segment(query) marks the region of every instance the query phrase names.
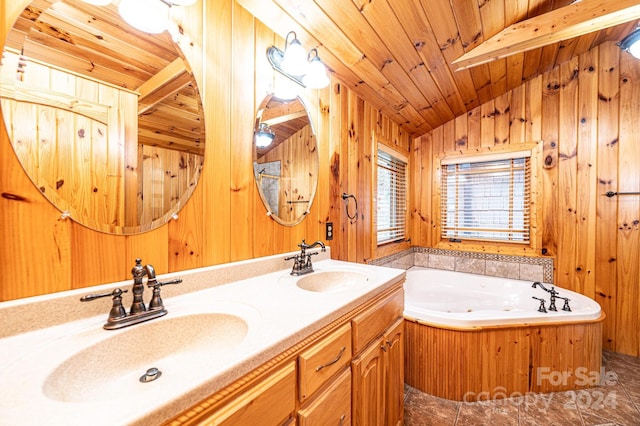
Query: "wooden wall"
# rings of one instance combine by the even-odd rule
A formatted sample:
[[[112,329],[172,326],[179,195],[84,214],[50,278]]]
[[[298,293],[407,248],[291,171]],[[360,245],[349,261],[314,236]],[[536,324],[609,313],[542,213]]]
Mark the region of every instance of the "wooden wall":
[[[132,236],[116,236],[90,230],[69,220],[61,219],[60,212],[43,197],[25,175],[8,140],[4,123],[0,124],[0,242],[0,301],[128,279],[135,257],[154,265],[159,274],[297,250],[297,244],[304,238],[309,242],[325,238],[325,222],[334,221],[335,237],[329,244],[334,258],[362,262],[375,255],[370,230],[372,206],[371,191],[372,163],[376,138],[407,152],[411,136],[336,80],[326,89],[304,93],[317,136],[320,164],[317,194],[309,215],[296,227],[284,227],[268,217],[256,190],[252,165],[252,131],[256,107],[279,80],[268,64],[265,52],[269,45],[283,46],[283,39],[232,0],[200,1],[185,10],[184,37],[180,43],[196,77],[204,101],[207,149],[201,179],[191,199],[179,214],[179,218],[156,230]],[[0,45],[18,14],[29,1],[0,0]],[[339,196],[344,192],[357,195],[360,213],[356,221],[347,221],[343,200]]]
[[[583,293],[599,302],[607,315],[604,325],[603,347],[627,354],[640,355],[640,196],[632,195],[609,198],[604,195],[607,191],[640,191],[640,63],[611,42],[583,54],[450,122],[415,140],[412,154],[411,231],[413,244],[435,248],[439,243],[434,224],[437,212],[432,209],[432,157],[442,152],[501,144],[514,144],[543,140],[542,217],[539,222],[542,239],[541,255],[555,257],[555,280],[557,285]]]

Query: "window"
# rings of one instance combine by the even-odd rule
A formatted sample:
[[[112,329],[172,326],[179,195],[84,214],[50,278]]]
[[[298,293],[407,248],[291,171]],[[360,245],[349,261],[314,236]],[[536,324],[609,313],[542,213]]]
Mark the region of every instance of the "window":
[[[390,154],[379,147],[378,151],[377,170],[377,243],[382,244],[388,242],[405,239],[406,203],[406,173],[407,161]]]
[[[461,239],[524,243],[530,243],[530,206],[531,178],[530,151],[518,151],[485,156],[446,158],[441,162],[441,237],[447,239]]]

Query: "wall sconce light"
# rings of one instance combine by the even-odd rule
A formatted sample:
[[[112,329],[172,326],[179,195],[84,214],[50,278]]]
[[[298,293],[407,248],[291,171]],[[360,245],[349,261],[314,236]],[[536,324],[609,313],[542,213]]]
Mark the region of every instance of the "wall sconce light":
[[[318,55],[317,49],[313,48],[308,54],[309,61],[308,72],[304,75],[302,80],[305,86],[312,88],[323,88],[328,86],[330,82],[325,65],[321,61]]]
[[[640,59],[640,27],[638,27],[628,35],[624,39],[617,44],[622,50],[627,52],[636,58]]]
[[[120,15],[128,24],[141,31],[152,34],[157,34],[169,29],[169,11],[172,6],[186,6],[194,4],[196,0],[120,0],[118,11]],[[84,2],[98,6],[105,6],[111,3],[113,0],[83,0]]]
[[[292,31],[287,34],[285,41],[285,48],[284,52],[273,45],[267,49],[267,58],[274,69],[300,85],[304,87],[315,89],[323,88],[329,85],[330,80],[327,74],[326,66],[323,64],[318,55],[317,49],[313,48],[307,55],[296,36],[295,32]],[[293,40],[289,41],[291,35]]]
[[[259,128],[254,132],[254,141],[257,148],[264,148],[269,146],[275,139],[275,134],[272,130],[265,122],[259,124]]]

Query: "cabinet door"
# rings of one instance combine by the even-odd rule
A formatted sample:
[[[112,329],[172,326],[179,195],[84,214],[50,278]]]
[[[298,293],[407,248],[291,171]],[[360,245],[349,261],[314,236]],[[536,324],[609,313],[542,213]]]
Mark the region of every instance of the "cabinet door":
[[[327,425],[340,426],[347,426],[351,424],[351,371],[349,367],[343,372],[330,384],[330,386],[320,394],[305,408],[298,412],[299,426],[323,426]]]
[[[240,426],[252,426],[259,425],[270,426],[294,424],[295,400],[296,376],[295,364],[291,363],[286,367],[272,375],[258,385],[241,395],[209,417],[198,424],[203,425]]]
[[[373,342],[357,357],[352,361],[352,372],[353,376],[352,391],[352,422],[354,426],[379,426],[383,424],[384,420],[384,390],[385,386],[384,357],[385,344],[381,337]]]
[[[386,350],[383,350],[384,354],[385,380],[385,425],[390,426],[402,426],[404,422],[404,323],[404,319],[400,319],[391,327],[384,337],[384,345]]]

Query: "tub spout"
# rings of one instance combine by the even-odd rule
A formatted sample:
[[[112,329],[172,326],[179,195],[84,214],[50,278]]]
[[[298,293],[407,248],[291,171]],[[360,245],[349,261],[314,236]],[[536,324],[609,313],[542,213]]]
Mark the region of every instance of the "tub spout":
[[[545,291],[549,292],[551,291],[544,287],[544,285],[540,282],[535,282],[532,284],[532,288],[536,288],[538,286],[544,290]]]

